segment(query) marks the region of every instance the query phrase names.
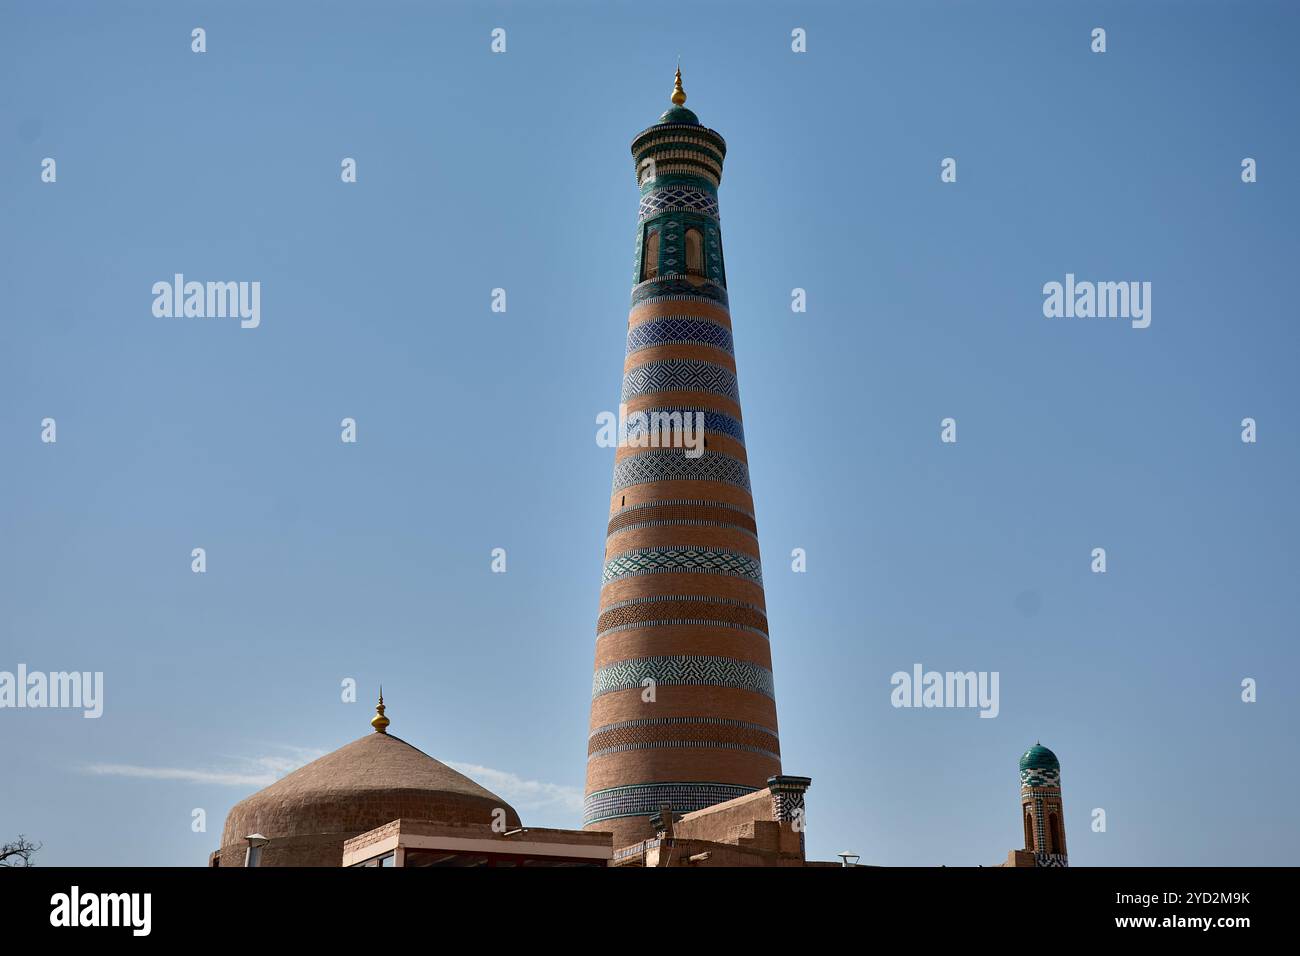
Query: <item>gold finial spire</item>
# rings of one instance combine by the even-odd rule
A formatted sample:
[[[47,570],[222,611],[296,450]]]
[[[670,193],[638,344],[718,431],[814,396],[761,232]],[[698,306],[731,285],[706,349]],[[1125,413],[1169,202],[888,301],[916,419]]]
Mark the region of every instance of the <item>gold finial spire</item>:
[[[682,85],[680,66],[678,66],[676,72],[674,89],[671,98],[671,102],[679,107],[684,104],[687,98]]]
[[[389,725],[390,721],[385,715],[385,706],[383,702],[382,689],[381,685],[378,703],[376,707],[376,713],[370,722],[375,731],[382,734],[386,733]]]

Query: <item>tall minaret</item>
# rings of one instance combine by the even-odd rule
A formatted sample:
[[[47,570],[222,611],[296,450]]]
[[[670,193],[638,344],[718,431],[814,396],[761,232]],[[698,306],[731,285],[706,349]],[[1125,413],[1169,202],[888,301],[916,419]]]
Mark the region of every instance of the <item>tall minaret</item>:
[[[1026,851],[1032,852],[1037,866],[1066,867],[1068,862],[1063,816],[1059,761],[1051,750],[1037,743],[1021,756],[1019,763],[1021,786],[1021,803]]]
[[[628,423],[628,443],[616,453],[596,647],[583,827],[614,832],[616,849],[654,835],[648,819],[668,804],[674,813],[694,811],[763,788],[781,769],[765,605],[733,350],[717,197],[726,141],[686,107],[679,69],[669,109],[630,144],[641,194],[622,392]],[[704,447],[691,451],[692,433],[677,426],[703,421]]]

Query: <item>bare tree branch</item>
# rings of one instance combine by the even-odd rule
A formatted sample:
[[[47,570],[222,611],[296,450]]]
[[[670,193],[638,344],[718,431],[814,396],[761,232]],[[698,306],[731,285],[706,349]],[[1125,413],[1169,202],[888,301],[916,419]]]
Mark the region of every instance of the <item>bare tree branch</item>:
[[[21,834],[12,842],[0,844],[0,867],[33,867],[32,858],[41,848],[42,844],[31,841]]]

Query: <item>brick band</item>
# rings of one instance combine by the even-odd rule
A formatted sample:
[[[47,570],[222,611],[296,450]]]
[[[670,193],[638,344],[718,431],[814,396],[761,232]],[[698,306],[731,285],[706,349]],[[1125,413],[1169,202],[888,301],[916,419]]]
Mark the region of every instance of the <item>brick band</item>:
[[[630,750],[682,747],[742,750],[759,754],[779,760],[779,741],[775,732],[759,725],[743,721],[714,717],[685,716],[630,720],[604,726],[591,733],[589,740],[589,759]]]
[[[747,512],[720,502],[701,500],[660,500],[639,503],[620,510],[608,521],[607,536],[619,531],[648,526],[679,524],[695,524],[739,528],[756,536],[757,530],[754,518]]]
[[[634,627],[696,624],[746,629],[767,638],[767,620],[764,613],[756,607],[741,602],[690,596],[664,596],[629,600],[609,607],[598,617],[597,636]]]

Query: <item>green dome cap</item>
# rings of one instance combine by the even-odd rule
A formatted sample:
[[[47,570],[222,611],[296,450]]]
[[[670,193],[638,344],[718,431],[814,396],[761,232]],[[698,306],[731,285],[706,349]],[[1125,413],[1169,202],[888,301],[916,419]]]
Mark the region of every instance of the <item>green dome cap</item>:
[[[1022,772],[1029,770],[1049,770],[1059,772],[1060,767],[1058,758],[1051,750],[1041,745],[1041,743],[1037,743],[1023,753],[1019,762],[1019,768]]]
[[[683,106],[674,106],[661,115],[659,119],[659,124],[677,124],[700,125],[697,115],[691,110]]]

